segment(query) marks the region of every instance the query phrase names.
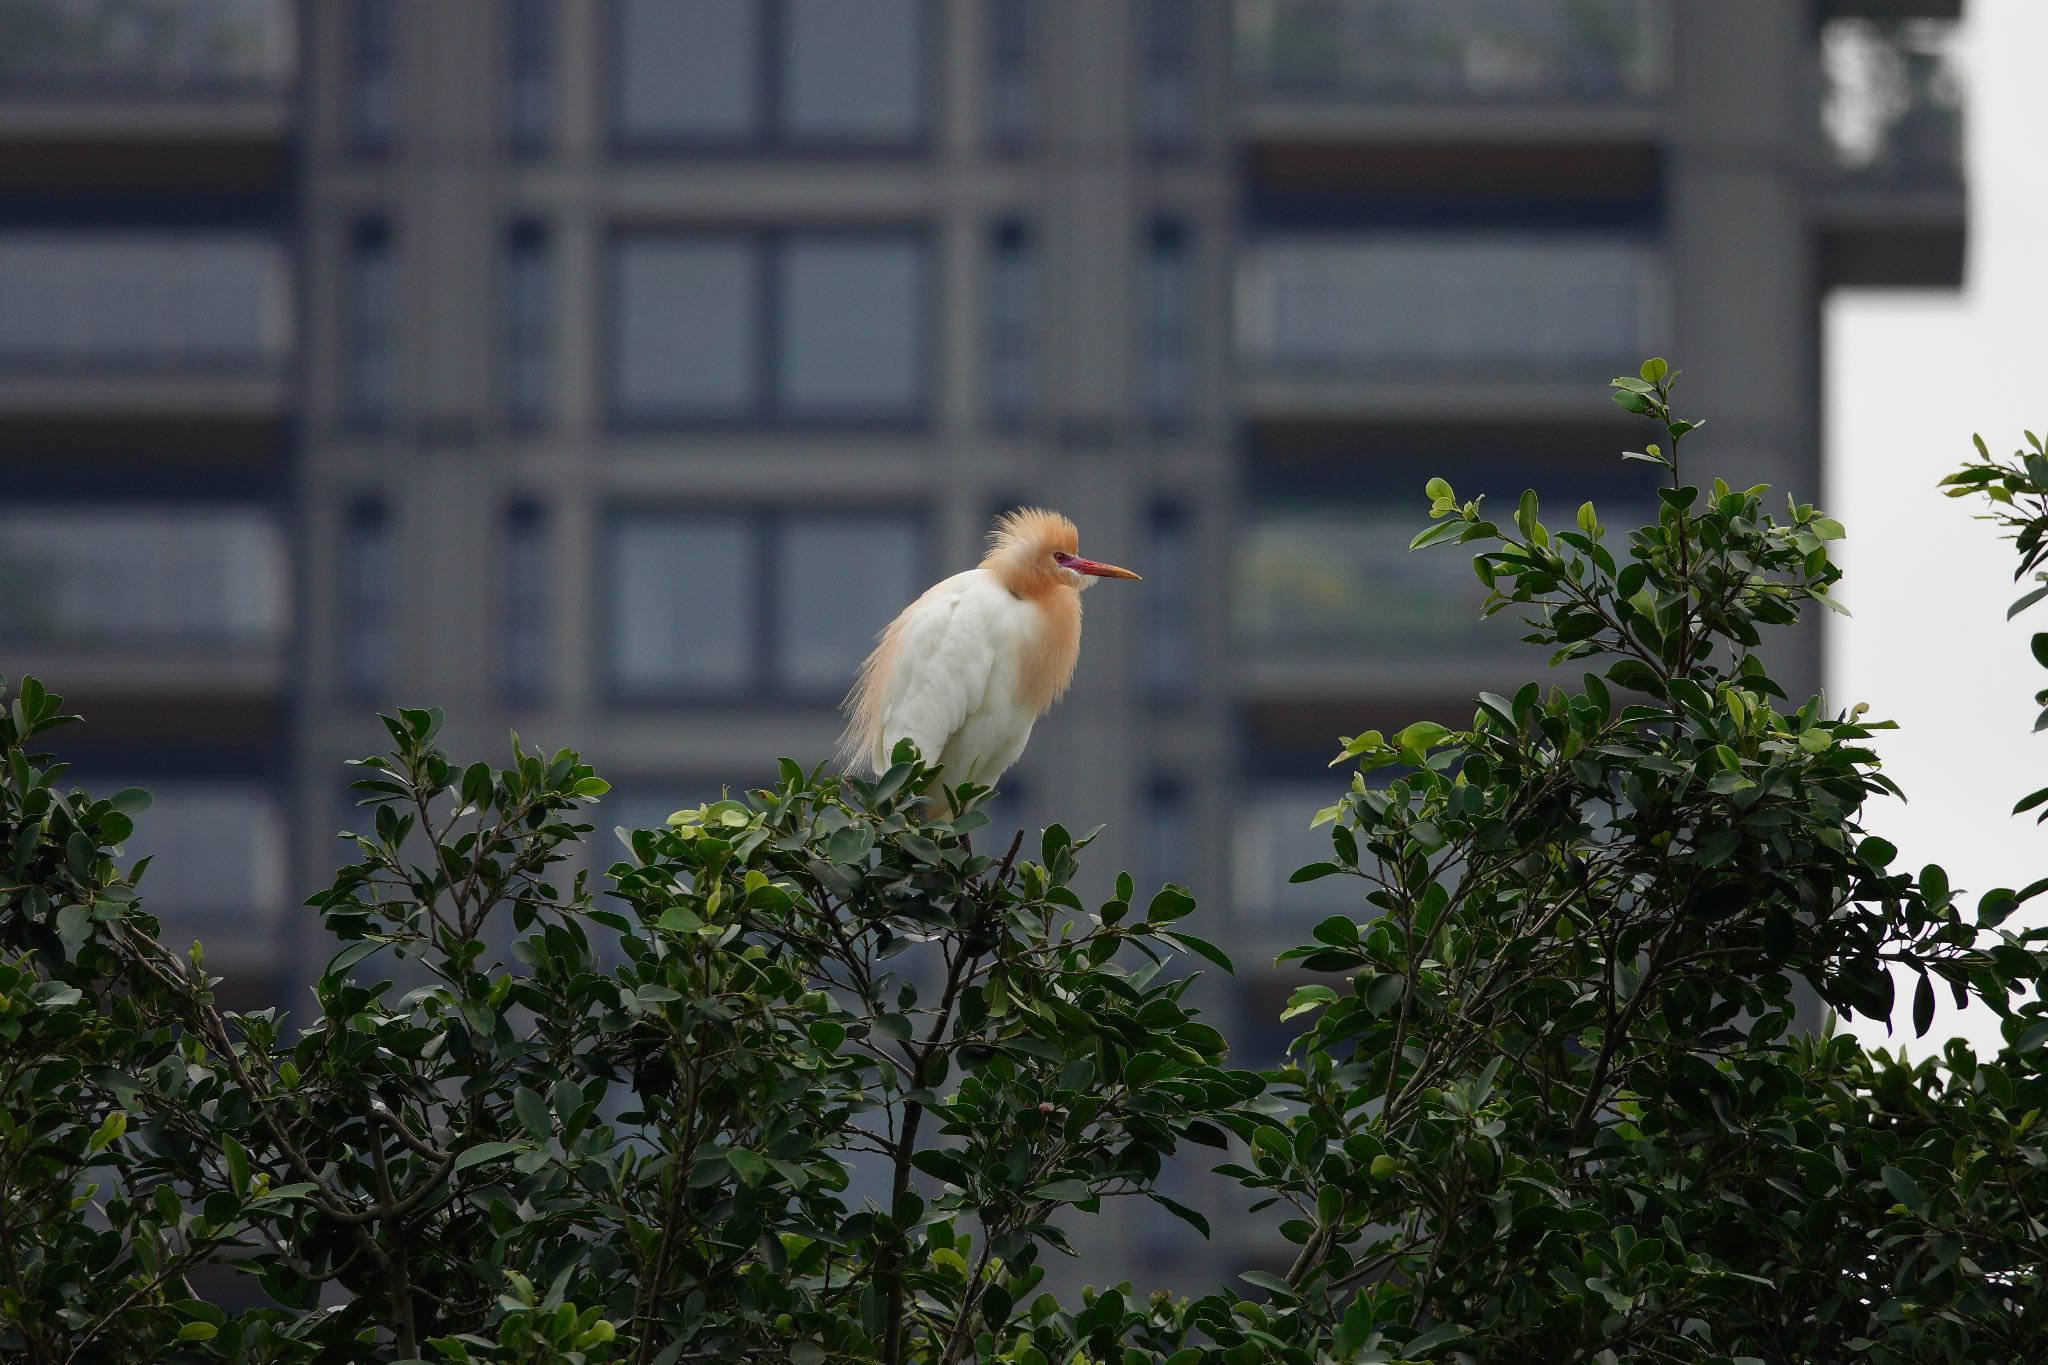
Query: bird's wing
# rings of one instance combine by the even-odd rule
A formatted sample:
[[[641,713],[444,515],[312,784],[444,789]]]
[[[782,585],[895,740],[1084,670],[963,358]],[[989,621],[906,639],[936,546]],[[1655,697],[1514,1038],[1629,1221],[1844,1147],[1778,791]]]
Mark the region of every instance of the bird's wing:
[[[881,771],[897,741],[911,738],[928,762],[936,762],[953,736],[984,701],[993,671],[1000,605],[989,594],[1008,602],[1008,595],[978,568],[945,580],[916,600],[885,630],[850,700],[853,716],[848,735],[853,758],[864,759]]]

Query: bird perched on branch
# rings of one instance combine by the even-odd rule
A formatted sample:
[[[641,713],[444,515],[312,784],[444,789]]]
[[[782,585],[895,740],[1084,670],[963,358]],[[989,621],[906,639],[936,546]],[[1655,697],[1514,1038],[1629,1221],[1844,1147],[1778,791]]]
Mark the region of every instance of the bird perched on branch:
[[[1020,509],[997,519],[981,564],[932,586],[882,631],[845,703],[849,722],[841,744],[841,764],[886,769],[895,744],[906,738],[915,742],[926,761],[943,767],[950,782],[974,781],[991,785],[1021,754],[1034,724],[1066,690],[1077,662],[1081,628],[1081,591],[1098,578],[1139,579],[1131,570],[1079,557],[1077,528],[1064,515],[1042,509]]]

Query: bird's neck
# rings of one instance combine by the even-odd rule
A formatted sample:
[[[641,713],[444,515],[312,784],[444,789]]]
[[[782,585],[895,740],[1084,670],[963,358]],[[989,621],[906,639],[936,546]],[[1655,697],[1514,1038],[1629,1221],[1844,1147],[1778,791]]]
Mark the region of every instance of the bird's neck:
[[[1068,585],[1046,584],[1042,591],[1018,594],[1030,605],[1037,619],[1037,628],[1026,641],[1019,676],[1019,700],[1030,707],[1034,715],[1041,715],[1066,692],[1077,662],[1081,630],[1081,593]]]

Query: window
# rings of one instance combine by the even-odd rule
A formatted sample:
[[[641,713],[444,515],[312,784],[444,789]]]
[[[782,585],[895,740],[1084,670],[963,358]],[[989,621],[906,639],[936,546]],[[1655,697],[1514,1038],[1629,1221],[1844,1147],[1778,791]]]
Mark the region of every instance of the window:
[[[1194,363],[1194,301],[1189,234],[1184,224],[1174,220],[1159,220],[1151,226],[1146,244],[1141,323],[1141,386],[1148,416],[1157,423],[1170,426],[1186,420],[1191,401]]]
[[[913,232],[786,233],[637,233],[621,239],[614,260],[612,398],[614,415],[626,423],[908,423],[923,417],[926,356],[923,241]]]
[[[504,660],[506,693],[513,701],[530,702],[543,698],[546,689],[549,628],[547,581],[547,520],[542,506],[523,499],[508,506],[505,524],[504,563]]]
[[[1037,133],[1039,120],[1037,61],[1034,27],[1037,19],[1033,0],[990,0],[988,11],[989,41],[989,136],[999,150],[1027,146]]]
[[[152,859],[145,882],[148,910],[161,919],[168,942],[204,941],[209,969],[274,970],[275,939],[287,890],[285,820],[275,792],[249,782],[161,781],[143,774],[106,784],[109,791],[136,784],[153,792],[150,811],[123,843],[123,871],[145,856]]]
[[[792,237],[783,243],[779,289],[778,346],[774,367],[777,407],[791,417],[824,419],[885,420],[914,413],[920,405],[920,250],[917,241],[898,236],[850,235],[839,237]]]
[[[783,514],[737,510],[724,513],[623,513],[612,523],[609,553],[610,669],[613,686],[621,695],[645,699],[703,697],[828,701],[844,695],[876,635],[919,589],[921,535],[917,521],[909,515]]]
[[[262,234],[228,230],[200,232],[35,229],[0,231],[0,366],[34,372],[122,370],[126,371],[236,373],[263,372],[281,363],[293,345],[291,265],[281,242]]]
[[[1193,668],[1193,649],[1189,635],[1193,581],[1198,572],[1191,551],[1191,530],[1184,507],[1163,502],[1152,509],[1146,577],[1157,589],[1146,596],[1147,620],[1145,675],[1155,697],[1174,700],[1187,692]]]
[[[553,0],[509,0],[508,23],[507,135],[513,149],[530,154],[544,149],[549,139],[553,85],[552,43],[554,34]]]
[[[352,131],[357,150],[369,153],[386,151],[394,140],[398,116],[396,80],[396,6],[393,0],[354,0],[354,84],[352,92]]]
[[[1141,898],[1147,898],[1160,887],[1169,884],[1188,886],[1192,880],[1191,865],[1194,843],[1189,826],[1193,810],[1187,786],[1177,778],[1161,774],[1150,781],[1145,815],[1143,856],[1146,881],[1139,889]]]
[[[0,642],[118,649],[184,647],[229,651],[270,649],[283,645],[290,614],[289,552],[276,517],[261,508],[229,506],[127,506],[93,503],[28,503],[16,498],[0,514]]]
[[[505,398],[509,417],[516,423],[534,424],[546,417],[552,405],[552,331],[550,243],[546,228],[536,222],[515,223],[508,237],[506,257],[504,359]]]
[[[1536,488],[1547,510],[1569,522],[1572,509],[1591,499],[1603,524],[1621,528],[1654,518],[1654,481],[1630,465],[1597,475],[1517,457],[1460,458],[1388,444],[1358,452],[1375,473],[1356,472],[1351,489],[1292,489],[1269,495],[1244,510],[1233,573],[1233,624],[1238,651],[1259,659],[1336,664],[1352,674],[1375,672],[1386,679],[1425,678],[1444,687],[1442,670],[1459,665],[1522,667],[1533,647],[1520,643],[1512,618],[1480,619],[1485,590],[1464,555],[1411,553],[1408,546],[1421,524],[1418,468],[1444,475],[1467,497],[1490,490]],[[1626,538],[1609,542],[1618,553]]]
[[[826,515],[798,515],[781,520],[773,529],[776,600],[772,650],[781,687],[793,692],[821,695],[844,694],[878,634],[918,593],[919,545],[915,525],[906,518],[855,518]]]
[[[996,226],[990,238],[987,308],[987,398],[991,419],[999,424],[1015,424],[1028,418],[1038,401],[1036,318],[1038,313],[1036,252],[1030,229],[1022,222],[1008,220]]]
[[[1247,364],[1264,372],[1332,376],[1496,373],[1592,377],[1612,366],[1613,356],[1649,351],[1668,330],[1668,288],[1664,254],[1647,241],[1620,234],[1470,231],[1422,236],[1406,233],[1275,234],[1238,252],[1237,308],[1238,351]]]
[[[365,500],[350,508],[345,526],[342,565],[343,612],[342,672],[351,691],[362,697],[378,697],[391,686],[394,658],[391,546],[386,508],[381,501]]]
[[[910,145],[922,136],[926,121],[928,0],[864,0],[856,6],[840,0],[620,0],[616,27],[616,131],[626,146],[759,145],[887,147]]]
[[[348,271],[347,401],[349,415],[360,424],[377,425],[391,418],[396,382],[395,356],[396,292],[391,233],[386,223],[375,219],[358,224],[351,237]]]
[[[1142,23],[1141,130],[1154,145],[1170,147],[1185,143],[1193,130],[1196,27],[1201,11],[1186,0],[1143,0],[1140,14]]]

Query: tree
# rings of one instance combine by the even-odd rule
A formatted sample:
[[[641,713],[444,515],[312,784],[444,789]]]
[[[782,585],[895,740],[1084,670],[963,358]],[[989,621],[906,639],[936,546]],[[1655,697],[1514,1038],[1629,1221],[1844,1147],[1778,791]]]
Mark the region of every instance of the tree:
[[[39,738],[69,717],[31,678],[0,720],[0,1349],[29,1361],[252,1359],[1324,1362],[1475,1359],[1999,1361],[2048,1358],[2048,1080],[2043,938],[2004,921],[2048,884],[1984,893],[1970,913],[1938,867],[1912,872],[1858,823],[1864,801],[1894,793],[1878,766],[1879,721],[1786,696],[1767,668],[1767,636],[1833,596],[1835,523],[1796,502],[1769,516],[1764,491],[1684,482],[1669,368],[1653,360],[1614,389],[1665,441],[1630,456],[1664,484],[1654,525],[1614,535],[1589,504],[1552,530],[1531,493],[1501,522],[1436,479],[1419,547],[1469,545],[1492,613],[1515,613],[1567,673],[1478,701],[1469,729],[1422,723],[1342,741],[1351,786],[1324,812],[1332,854],[1295,875],[1356,881],[1359,913],[1327,919],[1286,960],[1311,977],[1286,1008],[1307,1030],[1273,1071],[1233,1071],[1173,959],[1229,971],[1224,953],[1186,930],[1195,902],[1178,887],[1141,899],[1128,875],[1091,908],[1073,890],[1087,838],[1050,826],[1035,849],[973,849],[986,789],[950,791],[908,749],[872,784],[783,764],[774,784],[627,832],[601,900],[573,857],[607,788],[573,753],[515,749],[509,767],[451,760],[431,709],[389,716],[392,751],[362,764],[363,829],[332,886],[308,902],[337,941],[307,1021],[218,1010],[200,946],[173,952],[115,854],[148,797],[67,790]],[[1208,1230],[1153,1186],[1163,1159],[1189,1144],[1212,1147],[1251,1203],[1282,1209],[1294,1265],[1180,1299],[1108,1287],[1062,1305],[1039,1289],[1064,1225],[1118,1197],[1146,1198]],[[1922,1034],[1942,988],[2002,1016],[2006,1048],[1908,1060],[1801,1020],[1804,988],[1843,1012],[1890,1019],[1900,970]],[[1987,491],[2038,575],[2048,526],[2048,451],[1966,468],[1952,491]],[[193,1290],[195,1273],[250,1276],[262,1305],[229,1312]]]

